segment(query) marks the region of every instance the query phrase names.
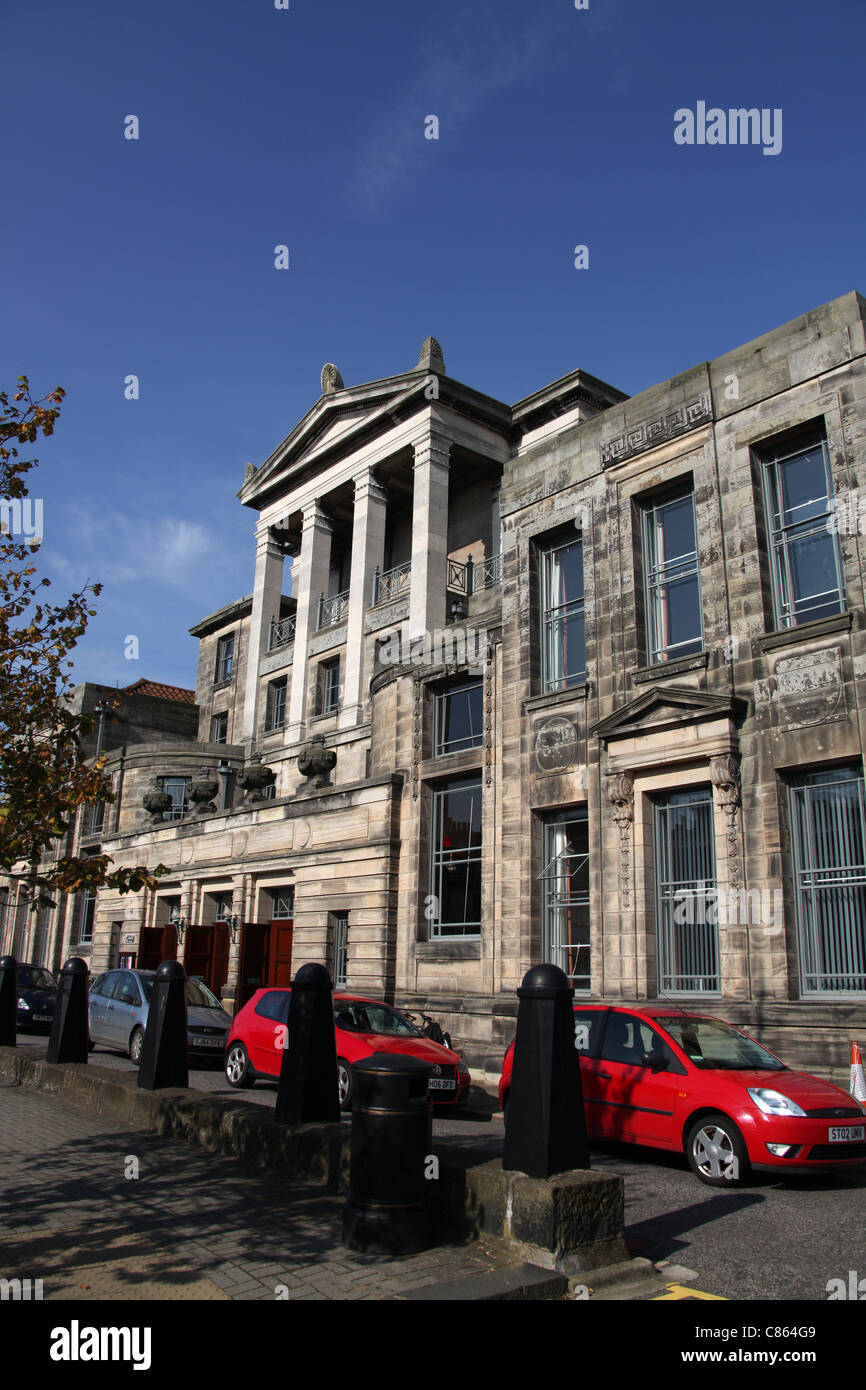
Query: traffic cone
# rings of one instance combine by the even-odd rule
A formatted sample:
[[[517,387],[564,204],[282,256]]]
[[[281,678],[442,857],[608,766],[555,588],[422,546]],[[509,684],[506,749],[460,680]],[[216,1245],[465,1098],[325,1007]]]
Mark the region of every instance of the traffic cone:
[[[850,1093],[862,1104],[866,1104],[866,1078],[860,1047],[857,1042],[852,1042]]]

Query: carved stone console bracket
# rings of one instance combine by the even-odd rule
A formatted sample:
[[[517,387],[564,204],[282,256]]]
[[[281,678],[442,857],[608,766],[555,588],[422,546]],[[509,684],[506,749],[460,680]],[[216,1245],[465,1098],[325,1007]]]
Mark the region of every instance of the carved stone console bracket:
[[[710,759],[710,779],[716,791],[719,803],[725,814],[727,825],[728,859],[730,884],[734,888],[740,887],[740,863],[738,825],[738,814],[741,803],[740,768],[740,759],[737,754],[729,753]]]
[[[608,775],[607,793],[612,809],[612,818],[620,832],[620,888],[623,907],[630,907],[631,883],[631,838],[634,815],[634,783],[632,774],[626,771]]]

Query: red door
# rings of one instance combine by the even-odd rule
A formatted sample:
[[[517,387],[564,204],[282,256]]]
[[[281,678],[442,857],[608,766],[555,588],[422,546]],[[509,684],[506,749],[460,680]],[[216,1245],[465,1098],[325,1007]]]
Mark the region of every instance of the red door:
[[[147,928],[142,930],[140,940],[138,970],[156,970],[163,960],[176,959],[177,953],[177,934],[173,926],[169,925],[163,928]]]
[[[270,929],[267,924],[248,923],[242,928],[241,949],[238,995],[238,1009],[245,1005],[257,989],[268,983],[267,973],[269,958],[269,941]]]
[[[224,923],[215,923],[210,926],[190,926],[186,933],[185,967],[187,977],[200,977],[218,997],[227,978],[228,970],[229,945],[228,928]]]
[[[291,982],[293,919],[276,919],[270,923],[267,975],[267,984],[273,986],[288,987]]]

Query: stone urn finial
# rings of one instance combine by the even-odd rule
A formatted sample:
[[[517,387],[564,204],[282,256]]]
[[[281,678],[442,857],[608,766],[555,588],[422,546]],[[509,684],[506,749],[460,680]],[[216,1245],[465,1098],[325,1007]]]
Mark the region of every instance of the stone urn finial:
[[[208,814],[216,810],[213,798],[217,795],[219,784],[213,769],[207,766],[202,766],[197,775],[191,782],[189,790],[190,799],[194,802],[198,815]]]
[[[276,773],[269,767],[262,765],[262,756],[258,752],[250,755],[248,761],[237,779],[237,783],[245,792],[245,802],[254,803],[264,800],[264,791],[276,782]]]
[[[307,780],[307,787],[323,787],[330,784],[330,773],[336,765],[337,759],[336,751],[325,746],[324,735],[318,734],[312,737],[309,742],[301,751],[297,758],[299,770]]]
[[[158,777],[154,776],[153,784],[148,787],[142,799],[142,804],[151,817],[152,823],[156,825],[163,821],[165,811],[169,810],[173,803],[171,795],[166,792]]]

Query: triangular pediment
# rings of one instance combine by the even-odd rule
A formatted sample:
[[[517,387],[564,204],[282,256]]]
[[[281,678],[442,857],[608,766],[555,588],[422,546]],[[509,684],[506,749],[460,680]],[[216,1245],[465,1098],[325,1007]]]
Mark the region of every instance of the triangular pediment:
[[[238,495],[244,505],[260,506],[268,492],[294,478],[298,472],[360,445],[394,427],[395,411],[404,411],[417,394],[419,406],[428,404],[423,389],[430,374],[417,370],[357,387],[332,390],[322,396],[262,465],[250,473]]]
[[[667,728],[721,718],[740,719],[748,708],[747,701],[739,697],[727,694],[714,694],[685,687],[665,686],[645,691],[596,724],[589,732],[603,742],[622,737],[633,737]]]

